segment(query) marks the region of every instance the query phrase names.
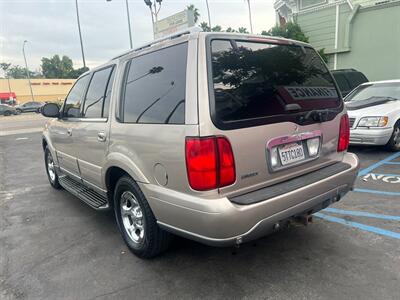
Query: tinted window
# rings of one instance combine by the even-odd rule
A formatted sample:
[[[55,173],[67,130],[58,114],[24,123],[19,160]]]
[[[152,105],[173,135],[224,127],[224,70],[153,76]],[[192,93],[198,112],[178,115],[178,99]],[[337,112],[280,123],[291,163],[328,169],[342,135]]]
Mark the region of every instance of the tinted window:
[[[363,83],[368,81],[364,75],[362,73],[358,72],[349,72],[348,74],[347,72],[347,77],[351,85],[351,89],[352,89]]]
[[[71,118],[81,117],[80,111],[83,98],[86,87],[90,77],[86,75],[77,80],[75,84],[72,88],[67,97],[65,101],[64,108],[64,117]]]
[[[113,68],[112,73],[107,86],[106,94],[103,106],[103,116],[104,118],[108,118],[109,112],[109,108],[110,104],[111,94],[114,78],[114,77],[115,72]]]
[[[289,45],[280,45],[251,42],[232,42],[225,40],[213,40],[212,45],[212,76],[213,82],[211,110],[213,119],[217,126],[224,128],[234,128],[288,121],[297,122],[300,113],[304,114],[310,110],[332,108],[337,108],[341,103],[332,78],[323,62],[312,48]]]
[[[165,123],[184,124],[184,118],[186,73],[187,53],[187,42],[134,58],[130,63],[129,70],[126,80],[125,85],[124,121],[137,123]]]
[[[338,85],[341,92],[348,92],[352,89],[347,81],[347,80],[344,75],[345,74],[339,73],[334,73],[333,75]]]
[[[85,98],[85,102],[83,112],[83,117],[88,118],[102,118],[103,103],[105,98],[105,93],[112,69],[110,66],[109,68],[103,69],[95,72],[90,82],[88,90]]]

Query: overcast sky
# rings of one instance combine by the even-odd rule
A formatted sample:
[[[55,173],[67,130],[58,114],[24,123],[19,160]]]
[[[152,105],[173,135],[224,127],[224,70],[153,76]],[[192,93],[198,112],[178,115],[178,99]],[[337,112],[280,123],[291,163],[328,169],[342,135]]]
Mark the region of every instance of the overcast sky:
[[[82,67],[82,61],[76,17],[75,0],[0,0],[0,62],[11,62],[12,64],[23,65],[22,46],[24,40],[30,41],[25,47],[30,70],[39,70],[41,57],[50,57],[55,54],[66,55],[72,58],[75,68]],[[104,0],[78,0],[86,62],[89,67],[94,67],[106,61],[116,55],[129,49],[129,44],[125,0],[113,0],[109,3]],[[249,28],[248,10],[245,0],[209,0],[212,25],[220,25],[224,28],[230,27],[237,28],[242,26]],[[129,0],[134,47],[144,43],[152,39],[152,29],[150,13],[143,0]],[[275,24],[275,15],[273,7],[273,0],[251,0],[254,32],[257,33],[270,28]],[[207,20],[207,14],[205,0],[163,0],[163,4],[159,15],[159,19],[163,18],[185,9],[186,5],[193,4],[199,9],[201,15],[199,23]]]

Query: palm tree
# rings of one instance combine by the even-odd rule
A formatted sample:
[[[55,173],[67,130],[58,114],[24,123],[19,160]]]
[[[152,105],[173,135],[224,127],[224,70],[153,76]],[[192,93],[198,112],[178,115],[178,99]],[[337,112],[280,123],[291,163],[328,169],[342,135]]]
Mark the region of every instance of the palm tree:
[[[203,22],[199,24],[201,25],[200,26],[204,32],[210,32],[211,30],[211,29],[208,23],[207,22]]]
[[[192,4],[191,4],[189,5],[188,5],[186,9],[190,11],[193,11],[194,15],[194,21],[196,24],[200,16],[199,10]]]

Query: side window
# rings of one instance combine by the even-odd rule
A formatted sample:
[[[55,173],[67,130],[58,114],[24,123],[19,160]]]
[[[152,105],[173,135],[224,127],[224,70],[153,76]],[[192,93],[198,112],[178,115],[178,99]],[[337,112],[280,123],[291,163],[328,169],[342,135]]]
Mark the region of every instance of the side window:
[[[85,76],[78,79],[74,86],[73,86],[66,99],[64,105],[64,117],[69,118],[78,118],[81,116],[80,111],[84,93],[88,82],[90,77],[90,76],[86,75]]]
[[[94,73],[90,82],[87,93],[85,99],[83,112],[81,117],[88,118],[102,118],[103,103],[105,98],[105,94],[108,81],[110,77],[111,71],[113,70],[112,66],[95,72]]]
[[[184,124],[185,120],[185,98],[186,76],[187,54],[187,43],[183,43],[175,46],[170,47],[137,57],[132,59],[128,67],[128,73],[125,80],[124,114],[123,118],[124,122],[135,123],[176,124]]]
[[[111,94],[114,78],[115,71],[113,70],[116,68],[113,68],[110,78],[108,82],[105,98],[103,106],[103,115],[102,113],[103,118],[108,118],[109,114],[109,108],[110,104]]]
[[[347,80],[343,74],[339,73],[333,75],[338,85],[341,92],[349,92],[351,89]]]

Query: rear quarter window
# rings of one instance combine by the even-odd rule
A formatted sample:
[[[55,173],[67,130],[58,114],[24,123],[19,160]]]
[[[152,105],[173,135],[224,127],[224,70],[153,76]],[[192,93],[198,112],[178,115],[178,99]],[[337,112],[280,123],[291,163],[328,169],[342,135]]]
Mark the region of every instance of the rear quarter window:
[[[133,58],[129,63],[124,85],[123,121],[127,123],[175,124],[184,124],[185,120],[185,97],[186,77],[187,55],[187,43],[183,43]]]

